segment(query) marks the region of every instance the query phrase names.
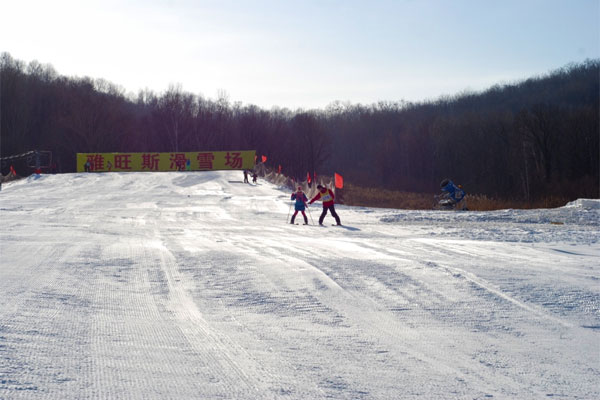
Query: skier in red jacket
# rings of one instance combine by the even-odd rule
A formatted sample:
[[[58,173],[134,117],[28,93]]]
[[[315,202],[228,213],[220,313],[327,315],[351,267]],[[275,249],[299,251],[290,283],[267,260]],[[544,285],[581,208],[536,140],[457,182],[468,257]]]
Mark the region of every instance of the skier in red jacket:
[[[316,196],[311,199],[309,203],[310,204],[320,199],[323,203],[323,210],[320,216],[319,221],[319,225],[323,225],[323,221],[326,215],[328,210],[330,211],[332,216],[336,219],[337,225],[341,225],[340,219],[334,208],[334,200],[335,196],[332,190],[328,189],[322,185],[318,185],[317,188],[319,191]]]

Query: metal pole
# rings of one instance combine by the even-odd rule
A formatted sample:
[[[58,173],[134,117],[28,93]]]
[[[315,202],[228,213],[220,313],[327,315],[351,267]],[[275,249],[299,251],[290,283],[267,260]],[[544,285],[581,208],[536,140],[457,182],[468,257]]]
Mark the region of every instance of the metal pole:
[[[290,222],[289,221],[289,217],[291,210],[292,204],[294,203],[290,203],[290,208],[289,206],[288,214],[286,218],[286,223]]]
[[[309,214],[311,221],[312,224],[315,225],[314,222],[313,218],[312,217],[312,213],[311,215],[310,209],[308,205],[309,204],[304,203],[306,204],[306,208],[309,212]]]

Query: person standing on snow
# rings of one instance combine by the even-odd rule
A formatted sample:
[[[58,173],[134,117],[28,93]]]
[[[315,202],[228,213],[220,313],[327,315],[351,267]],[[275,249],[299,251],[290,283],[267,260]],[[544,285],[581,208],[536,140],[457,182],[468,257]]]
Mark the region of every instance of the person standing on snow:
[[[291,200],[295,200],[295,211],[291,219],[291,224],[295,224],[295,219],[299,211],[301,212],[304,218],[304,224],[307,225],[308,223],[308,219],[305,212],[306,203],[308,199],[301,189],[303,188],[299,186],[296,192],[291,194]]]
[[[336,219],[337,225],[341,225],[340,219],[334,208],[334,200],[335,196],[332,190],[325,187],[319,184],[317,188],[319,191],[315,197],[309,201],[309,205],[316,201],[320,199],[323,204],[323,210],[320,216],[319,221],[319,225],[323,225],[323,221],[326,215],[328,210],[330,211],[332,216]]]

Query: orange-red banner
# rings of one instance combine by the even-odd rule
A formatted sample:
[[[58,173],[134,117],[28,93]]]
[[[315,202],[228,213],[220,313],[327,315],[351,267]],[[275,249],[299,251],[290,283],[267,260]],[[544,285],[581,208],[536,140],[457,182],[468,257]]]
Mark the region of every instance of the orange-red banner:
[[[336,188],[341,189],[343,188],[343,177],[340,175],[336,173],[334,173],[335,179],[335,186]]]

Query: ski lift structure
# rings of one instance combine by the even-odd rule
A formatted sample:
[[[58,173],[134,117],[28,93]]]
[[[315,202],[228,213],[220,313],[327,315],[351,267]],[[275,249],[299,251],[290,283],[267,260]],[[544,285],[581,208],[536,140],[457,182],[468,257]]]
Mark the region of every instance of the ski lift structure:
[[[24,153],[0,158],[0,166],[2,174],[6,174],[10,171],[10,167],[13,166],[21,176],[25,176],[29,174],[24,172],[26,171],[30,173],[44,169],[49,169],[52,164],[52,152],[43,150],[33,150]]]

